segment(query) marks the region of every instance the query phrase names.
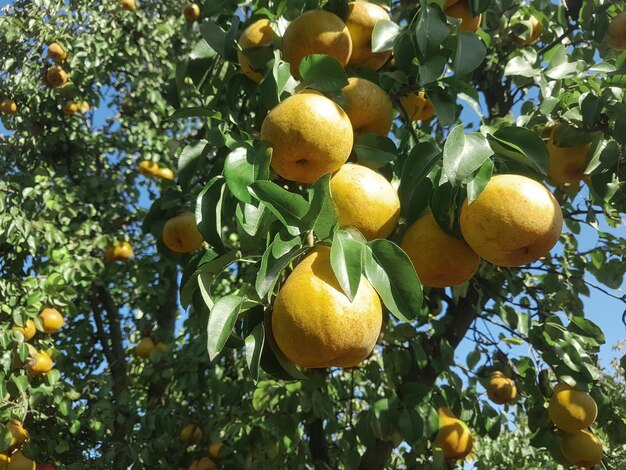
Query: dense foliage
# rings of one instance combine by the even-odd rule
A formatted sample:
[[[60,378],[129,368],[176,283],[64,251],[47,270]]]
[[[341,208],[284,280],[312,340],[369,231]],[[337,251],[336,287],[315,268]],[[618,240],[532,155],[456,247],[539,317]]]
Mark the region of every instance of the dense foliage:
[[[599,368],[598,354],[605,335],[584,312],[583,300],[593,289],[626,302],[616,290],[623,284],[625,243],[616,231],[626,210],[624,151],[626,143],[626,54],[609,43],[609,22],[626,7],[606,0],[565,1],[469,0],[468,6],[483,19],[477,32],[461,31],[458,22],[444,14],[444,0],[390,2],[390,20],[378,23],[371,41],[375,50],[394,53],[381,69],[345,68],[328,56],[315,54],[302,62],[297,80],[279,47],[287,24],[306,11],[321,8],[346,18],[347,0],[204,1],[198,21],[185,22],[179,1],[140,2],[135,9],[123,9],[118,1],[17,0],[0,15],[0,100],[14,100],[16,113],[3,111],[0,153],[0,450],[12,445],[9,419],[19,420],[31,436],[23,452],[39,462],[53,462],[60,468],[184,468],[209,453],[221,468],[453,468],[431,444],[440,426],[436,408],[446,405],[470,428],[477,444],[469,458],[480,468],[567,468],[547,408],[555,384],[564,381],[591,394],[599,409],[593,429],[603,443],[605,469],[626,465],[626,411],[623,360],[614,377]],[[357,134],[351,160],[377,170],[399,190],[401,221],[388,238],[366,241],[358,232],[339,227],[327,175],[308,185],[287,180],[270,171],[271,148],[260,139],[261,123],[272,108],[305,88],[314,89],[345,107],[347,77],[360,76],[377,84],[390,96],[395,113],[390,135]],[[474,201],[494,174],[515,173],[543,182],[558,199],[566,222],[558,244],[551,254],[523,267],[503,267],[482,261],[474,278],[450,289],[423,287],[408,257],[399,246],[405,231],[428,207],[443,231],[460,239],[459,212],[466,197]],[[271,333],[272,304],[291,269],[316,244],[331,246],[332,267],[343,290],[352,297],[360,279],[368,279],[383,300],[386,319],[376,349],[358,368],[298,368],[281,353]],[[191,254],[174,253],[163,244],[164,223],[184,211],[193,211],[205,244]],[[561,185],[550,172],[551,146],[587,149],[581,181]],[[494,405],[483,393],[493,370],[501,370],[514,379],[520,397],[511,405]],[[273,40],[243,52],[237,41],[244,29],[262,16],[272,21]],[[436,116],[416,124],[401,103],[404,96],[425,90]],[[56,334],[45,334],[38,314],[47,306],[60,310],[68,324]],[[28,360],[43,351],[52,357],[55,368],[44,374],[29,373]],[[137,168],[145,159],[176,171],[174,181]],[[199,442],[185,446],[178,432],[191,422],[203,429]],[[241,52],[262,76],[259,84],[241,71]],[[33,320],[39,330],[32,341],[13,330]],[[49,78],[54,66],[68,73],[67,83],[56,88]],[[582,251],[581,234],[597,230],[598,244]],[[130,242],[134,256],[114,256],[113,243]],[[48,54],[54,42],[69,54],[57,64]],[[465,358],[454,353],[461,343],[471,345]],[[135,346],[147,338],[153,343],[143,354]],[[622,329],[621,312],[605,312]],[[219,453],[206,447],[223,441]]]

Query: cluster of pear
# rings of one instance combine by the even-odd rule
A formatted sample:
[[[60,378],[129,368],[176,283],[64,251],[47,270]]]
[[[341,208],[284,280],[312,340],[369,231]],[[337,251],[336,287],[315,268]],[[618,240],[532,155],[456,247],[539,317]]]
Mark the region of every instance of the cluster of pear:
[[[47,466],[47,470],[53,470],[56,468],[50,464],[45,464],[38,467],[34,461],[24,455],[21,449],[29,439],[29,434],[23,426],[21,422],[11,419],[6,425],[6,429],[10,432],[11,436],[10,447],[0,453],[0,470],[32,470],[41,469]]]
[[[133,254],[133,250],[131,245],[127,242],[116,242],[106,247],[104,254],[104,258],[105,262],[114,262],[118,261],[127,262],[132,258]]]
[[[211,441],[206,448],[206,455],[192,461],[187,470],[215,470],[217,466],[216,462],[219,462],[224,456],[226,449],[223,442],[219,441]],[[202,441],[204,434],[200,426],[193,423],[189,423],[182,428],[179,435],[181,443],[186,447],[198,445]]]
[[[56,65],[49,67],[43,77],[44,83],[53,88],[60,88],[67,84],[69,78],[68,73],[64,70],[63,65],[67,62],[68,54],[64,47],[56,42],[53,42],[48,45],[48,58],[52,60]]]
[[[396,227],[399,214],[399,201],[395,190],[385,178],[369,168],[347,162],[352,152],[354,138],[364,131],[385,136],[391,129],[393,106],[385,91],[375,83],[352,76],[343,91],[348,103],[343,108],[317,91],[305,90],[284,100],[269,112],[261,126],[261,138],[272,146],[271,168],[285,180],[308,185],[327,173],[332,173],[330,189],[340,225],[357,228],[368,240],[388,237]],[[558,241],[562,226],[561,209],[551,193],[540,183],[518,175],[496,175],[473,204],[464,203],[460,216],[461,230],[465,240],[457,239],[443,232],[429,211],[408,228],[401,244],[411,259],[422,282],[426,286],[443,287],[461,284],[473,276],[481,258],[500,266],[521,266],[546,255]],[[354,366],[364,359],[373,348],[381,326],[381,303],[368,280],[362,276],[355,299],[348,299],[341,291],[330,266],[330,253],[327,247],[316,247],[296,268],[288,278],[278,295],[273,309],[272,328],[277,345],[290,360],[304,367]],[[300,78],[299,65],[308,54],[327,54],[348,68],[356,65],[378,69],[390,59],[390,53],[374,53],[371,49],[372,30],[378,21],[390,18],[385,10],[374,4],[357,2],[350,3],[345,21],[327,11],[308,11],[290,23],[283,36],[282,51],[294,77]],[[240,39],[240,63],[244,73],[258,82],[263,76],[252,67],[245,54],[247,49],[273,42],[273,34],[269,20],[258,20],[246,29]],[[402,100],[411,119],[424,120],[432,117],[432,107],[421,92]],[[468,8],[466,1],[449,3],[448,8]],[[337,336],[340,331],[355,332],[348,338]],[[310,300],[303,309],[302,297]]]
[[[68,116],[73,116],[79,114],[83,115],[90,111],[90,106],[88,101],[82,100],[84,101],[70,101],[64,104],[63,109],[63,113]]]
[[[381,175],[368,167],[347,162],[352,152],[355,137],[365,132],[383,136],[389,134],[393,118],[393,105],[387,93],[375,83],[359,77],[350,77],[343,91],[349,104],[343,108],[317,91],[305,90],[284,100],[269,112],[261,126],[261,138],[272,146],[271,168],[283,179],[302,184],[311,184],[327,173],[331,173],[330,188],[340,225],[356,227],[367,240],[388,237],[398,223],[400,204],[395,188]],[[286,280],[275,301],[271,321],[274,338],[279,348],[291,361],[305,367],[320,368],[332,366],[351,367],[361,362],[373,349],[382,325],[382,309],[379,297],[367,279],[362,276],[354,300],[344,295],[333,273],[330,262],[330,249],[326,246],[318,246],[303,259]],[[389,14],[378,5],[363,2],[349,3],[345,21],[330,12],[318,10],[308,11],[290,23],[284,34],[282,51],[294,77],[300,78],[299,68],[302,60],[310,54],[327,54],[349,69],[358,66],[378,70],[390,59],[390,52],[374,53],[371,49],[371,38],[374,25],[381,19],[389,20]],[[238,42],[243,50],[272,41],[273,34],[269,20],[258,20],[245,30]],[[250,64],[242,51],[239,57],[242,70],[254,81],[263,77]]]
[[[54,464],[42,464],[38,468],[35,462],[24,455],[21,450],[30,437],[20,421],[12,419],[5,426],[11,434],[11,442],[8,448],[3,450],[0,454],[0,470],[35,470],[36,468],[48,470],[55,470]],[[29,351],[30,359],[22,365],[31,376],[43,376],[49,373],[53,367],[51,353],[44,350],[38,350],[27,342],[33,339],[37,332],[37,324],[31,319],[27,319],[22,326],[14,325],[11,330],[22,335]],[[42,332],[48,334],[55,334],[64,326],[65,321],[60,311],[55,308],[43,308],[39,314],[38,321]]]
[[[38,351],[31,345],[27,343],[31,358],[24,365],[29,374],[36,376],[47,374],[53,367],[52,359],[50,353],[45,351]],[[58,309],[49,307],[41,310],[38,318],[42,332],[48,334],[55,334],[66,324],[62,314]],[[12,330],[21,334],[25,342],[29,341],[37,334],[37,327],[35,323],[32,319],[27,319],[22,326],[14,325]]]
[[[566,461],[572,465],[584,468],[593,468],[601,462],[603,455],[603,450],[601,441],[594,433],[586,429],[593,424],[597,416],[597,404],[588,393],[578,390],[565,383],[559,383],[554,389],[548,408],[548,414],[551,420],[558,430],[562,432],[560,436],[560,450]]]
[[[473,438],[471,432],[466,424],[454,415],[451,410],[445,407],[438,408],[439,422],[439,428],[434,442],[434,446],[442,450],[445,460],[450,461],[463,459],[469,455],[473,447]],[[500,404],[511,404],[517,397],[517,389],[514,381],[503,373],[499,371],[495,371],[490,376],[486,386],[488,396],[493,403]]]

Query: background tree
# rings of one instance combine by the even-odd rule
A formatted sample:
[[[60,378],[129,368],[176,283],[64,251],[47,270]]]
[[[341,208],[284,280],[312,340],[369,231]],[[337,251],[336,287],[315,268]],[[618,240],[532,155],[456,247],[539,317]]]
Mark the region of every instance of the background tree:
[[[554,385],[562,380],[590,393],[600,409],[593,429],[603,442],[605,468],[620,468],[626,437],[623,375],[611,379],[599,369],[598,353],[605,334],[585,315],[582,300],[593,288],[622,301],[624,241],[617,230],[624,210],[624,56],[612,20],[625,6],[598,0],[565,3],[474,0],[457,2],[391,2],[390,19],[378,23],[370,42],[387,60],[378,71],[315,55],[290,68],[282,43],[286,22],[321,7],[345,20],[349,6],[343,1],[204,2],[198,23],[175,2],[16,2],[0,17],[1,78],[2,122],[8,132],[0,141],[0,290],[1,306],[0,423],[6,423],[2,448],[15,448],[8,420],[17,419],[31,433],[24,454],[66,468],[183,468],[207,454],[225,468],[434,468],[454,465],[432,444],[440,425],[436,407],[446,404],[475,436],[477,468],[510,468],[528,457],[538,465],[565,464],[546,407]],[[346,106],[348,78],[358,76],[381,86],[394,107],[390,135],[359,132],[351,160],[377,170],[398,189],[401,222],[387,238],[366,242],[355,232],[339,228],[326,175],[311,185],[284,180],[269,170],[271,151],[259,136],[267,112],[307,86]],[[566,226],[552,254],[523,267],[498,267],[483,260],[472,279],[452,288],[423,287],[400,245],[406,229],[429,207],[438,228],[460,240],[458,214],[465,197],[475,198],[495,173],[521,174],[546,183],[562,207]],[[301,369],[288,361],[274,342],[271,324],[273,300],[288,274],[314,243],[331,246],[334,273],[348,294],[363,272],[381,297],[388,315],[376,348],[358,368]],[[192,211],[206,245],[189,255],[169,251],[161,234],[167,221],[184,211]],[[496,406],[482,394],[494,369],[513,377],[520,398],[511,405]],[[58,334],[44,334],[39,314],[45,306],[59,309],[68,323]],[[40,377],[28,373],[31,355],[45,351],[53,358],[55,368]],[[271,21],[258,43],[237,40],[245,29],[261,16]],[[571,182],[571,173],[554,171],[555,162],[575,158],[581,166]],[[598,229],[599,241],[592,249],[580,248],[586,225]],[[31,341],[11,328],[26,326],[30,318],[39,330]],[[473,345],[463,361],[454,360],[461,342]],[[189,423],[202,429],[180,437],[179,431]],[[459,7],[471,12],[458,25]],[[175,181],[163,169],[176,169]]]

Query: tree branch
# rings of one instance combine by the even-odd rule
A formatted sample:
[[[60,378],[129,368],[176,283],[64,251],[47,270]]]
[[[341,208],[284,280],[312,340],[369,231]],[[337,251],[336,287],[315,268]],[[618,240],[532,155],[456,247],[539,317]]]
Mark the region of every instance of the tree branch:
[[[478,281],[474,280],[469,286],[466,296],[454,304],[449,304],[445,314],[442,320],[446,326],[443,334],[428,338],[423,345],[428,357],[439,357],[441,349],[441,340],[445,339],[454,351],[465,336],[467,332],[482,310],[488,299],[481,295]],[[393,449],[393,442],[377,440],[375,444],[368,448],[363,455],[359,466],[359,470],[382,470],[386,468]],[[414,362],[408,373],[403,379],[397,390],[400,397],[404,383],[415,382],[427,387],[432,387],[443,370],[436,368],[431,362],[424,368],[419,368]]]
[[[330,460],[328,452],[328,448],[324,433],[323,422],[321,418],[316,418],[305,424],[305,431],[309,438],[309,447],[314,465],[316,469],[326,469],[331,468],[330,464]]]

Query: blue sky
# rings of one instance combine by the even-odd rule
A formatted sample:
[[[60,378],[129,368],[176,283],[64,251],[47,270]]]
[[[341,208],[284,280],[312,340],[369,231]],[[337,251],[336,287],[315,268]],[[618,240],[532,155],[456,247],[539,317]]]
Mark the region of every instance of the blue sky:
[[[611,358],[623,354],[612,352],[611,347],[619,340],[626,339],[626,328],[621,320],[624,305],[619,301],[597,291],[592,288],[590,297],[584,298],[585,310],[585,315],[600,326],[606,335],[607,343],[602,348],[600,357],[603,365],[607,367]],[[587,250],[595,246],[598,240],[597,231],[591,227],[585,226],[580,237],[581,250]],[[97,128],[114,112],[103,103],[102,103],[93,110],[93,127]],[[466,354],[474,348],[471,341],[466,340],[457,348],[456,357],[460,363],[464,363]],[[615,235],[626,238],[626,228],[623,226],[617,229],[609,229],[605,222],[600,222],[600,230],[609,231]],[[476,121],[478,117],[469,106],[466,106],[460,118],[465,122]],[[149,207],[151,202],[147,197],[147,193],[144,191],[140,203],[143,207]],[[9,4],[9,0],[0,0],[0,7]],[[0,123],[0,133],[6,133],[6,129]],[[578,195],[580,201],[584,196],[585,190]],[[626,282],[622,284],[621,291],[626,290]],[[596,282],[593,278],[589,276],[589,281]]]

